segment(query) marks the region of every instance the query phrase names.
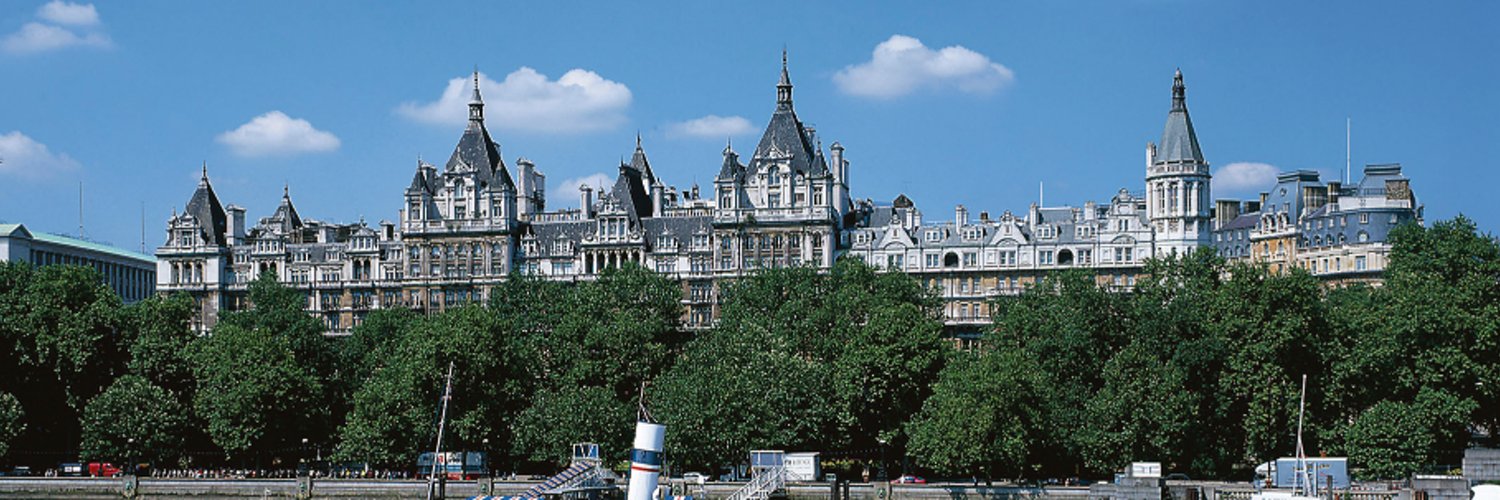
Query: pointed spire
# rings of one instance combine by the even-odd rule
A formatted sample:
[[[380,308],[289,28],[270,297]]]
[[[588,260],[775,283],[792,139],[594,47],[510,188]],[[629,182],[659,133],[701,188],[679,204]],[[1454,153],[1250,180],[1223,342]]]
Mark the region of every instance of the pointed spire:
[[[284,189],[283,198],[285,199],[289,199],[289,182],[284,182]]]
[[[204,186],[208,185],[207,168],[206,160],[202,163],[202,167],[200,181],[200,186]]]
[[[636,137],[636,151],[643,151],[642,142],[642,138],[641,134],[639,130],[637,130]]]
[[[483,102],[480,93],[480,85],[479,74],[476,67],[473,76],[473,91],[471,100],[469,104],[469,118],[471,125],[482,124],[483,120]]]
[[[1157,146],[1156,153],[1153,159],[1156,164],[1177,163],[1189,163],[1202,164],[1206,163],[1202,154],[1185,102],[1185,87],[1180,69],[1174,75],[1172,106],[1160,141]]]
[[[792,101],[792,85],[789,77],[787,57],[787,51],[784,47],[783,52],[780,80],[777,86],[777,99],[778,107],[784,106],[790,108]]]
[[[1183,82],[1183,75],[1179,68],[1175,71],[1173,90],[1173,98],[1172,111],[1186,111],[1185,96],[1185,86]]]

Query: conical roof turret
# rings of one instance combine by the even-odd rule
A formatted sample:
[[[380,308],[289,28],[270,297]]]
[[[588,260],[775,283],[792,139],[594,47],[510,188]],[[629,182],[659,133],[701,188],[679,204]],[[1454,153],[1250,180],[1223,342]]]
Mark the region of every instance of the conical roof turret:
[[[1182,72],[1178,69],[1175,74],[1172,92],[1172,104],[1157,151],[1154,163],[1158,164],[1173,163],[1206,163],[1203,156],[1187,109]]]

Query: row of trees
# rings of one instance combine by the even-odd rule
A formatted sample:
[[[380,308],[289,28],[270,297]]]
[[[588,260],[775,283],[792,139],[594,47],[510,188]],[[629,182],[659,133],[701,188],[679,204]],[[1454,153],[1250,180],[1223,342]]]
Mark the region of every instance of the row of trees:
[[[1259,267],[1227,263],[1207,251],[1150,264],[1135,293],[1107,292],[1085,273],[1055,275],[1020,296],[998,299],[984,349],[957,353],[943,337],[939,298],[906,274],[878,272],[852,258],[826,270],[768,269],[727,285],[716,326],[691,333],[680,326],[682,286],[636,265],[610,270],[597,280],[573,285],[517,276],[492,291],[490,302],[427,315],[405,310],[375,310],[347,338],[327,338],[320,322],[304,313],[304,295],[263,277],[250,285],[251,310],[226,313],[208,335],[194,335],[187,326],[196,306],[184,296],[155,298],[126,306],[86,267],[0,265],[0,408],[0,458],[31,463],[76,453],[88,458],[176,463],[284,466],[315,453],[382,466],[407,466],[433,441],[444,368],[457,367],[446,448],[489,451],[497,468],[541,470],[566,459],[571,442],[597,441],[612,458],[625,458],[641,401],[669,429],[667,455],[678,466],[699,469],[740,462],[749,449],[813,449],[871,460],[886,449],[938,474],[991,477],[1100,475],[1134,460],[1163,460],[1174,470],[1215,477],[1245,476],[1254,464],[1291,453],[1301,376],[1308,376],[1308,449],[1348,456],[1371,477],[1398,477],[1434,464],[1455,463],[1472,430],[1500,426],[1500,245],[1463,218],[1395,231],[1385,287],[1328,289],[1302,271],[1276,276]]]
[[[1392,251],[1383,286],[1328,289],[1303,271],[1272,275],[1263,267],[1227,263],[1209,251],[1149,264],[1135,294],[1104,292],[1085,274],[1061,274],[1013,299],[1001,299],[985,351],[957,354],[938,378],[933,395],[907,428],[912,437],[911,452],[924,465],[946,474],[992,476],[1102,474],[1136,460],[1162,460],[1173,470],[1211,477],[1248,477],[1251,466],[1292,453],[1302,376],[1307,376],[1306,450],[1348,457],[1367,477],[1400,478],[1438,464],[1457,464],[1473,430],[1494,430],[1500,419],[1500,245],[1462,217],[1425,228],[1411,224],[1391,233]]]

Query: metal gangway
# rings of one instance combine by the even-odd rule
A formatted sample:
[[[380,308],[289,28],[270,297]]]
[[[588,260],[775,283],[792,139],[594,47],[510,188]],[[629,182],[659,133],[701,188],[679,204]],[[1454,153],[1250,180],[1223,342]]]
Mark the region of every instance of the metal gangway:
[[[536,485],[518,496],[488,497],[475,497],[477,498],[509,500],[526,500],[548,498],[590,498],[615,487],[607,481],[614,476],[602,466],[598,445],[593,443],[579,443],[572,446],[571,465],[559,473]]]
[[[728,500],[766,500],[779,493],[784,491],[787,479],[787,470],[784,462],[785,452],[777,450],[766,450],[750,452],[751,473],[752,477],[751,481],[728,497]]]

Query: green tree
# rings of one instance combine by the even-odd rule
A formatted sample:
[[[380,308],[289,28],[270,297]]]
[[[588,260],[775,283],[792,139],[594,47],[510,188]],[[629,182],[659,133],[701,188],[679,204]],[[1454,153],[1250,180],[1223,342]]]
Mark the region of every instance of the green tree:
[[[10,392],[25,410],[27,431],[13,442],[13,446],[25,449],[55,449],[58,445],[75,446],[79,437],[79,413],[85,403],[124,371],[123,343],[119,329],[120,299],[103,281],[99,273],[90,267],[56,265],[37,268],[25,263],[0,263],[0,364],[7,367],[7,376],[0,379],[0,392]]]
[[[0,458],[4,458],[8,454],[11,445],[15,440],[27,428],[24,419],[25,413],[19,402],[13,395],[0,391]]]
[[[959,353],[954,356],[940,374],[933,391],[906,430],[910,436],[910,451],[919,464],[945,475],[1018,478],[1031,472],[1047,437],[1045,402],[1041,391],[1043,370],[1028,356],[1017,350],[997,350],[983,353]]]
[[[81,452],[84,459],[114,460],[124,462],[133,460],[159,464],[169,463],[182,452],[188,422],[185,409],[170,391],[154,385],[143,376],[127,375],[117,379],[110,387],[90,401],[83,411],[83,436]]]
[[[1423,390],[1414,401],[1406,402],[1388,400],[1377,403],[1366,410],[1351,424],[1347,432],[1347,445],[1351,460],[1363,469],[1362,475],[1369,479],[1402,479],[1422,471],[1424,467],[1439,462],[1445,450],[1461,449],[1467,440],[1467,425],[1476,405],[1472,401],[1438,390]]]
[[[571,444],[590,442],[598,444],[610,455],[621,455],[630,449],[636,409],[619,400],[608,388],[596,386],[586,387],[562,387],[542,390],[533,400],[530,407],[520,413],[515,422],[516,449],[528,451],[527,459],[543,461],[565,466],[571,456]]]
[[[842,259],[826,275],[809,268],[763,269],[726,287],[718,325],[690,342],[675,365],[654,388],[652,400],[664,422],[676,430],[667,437],[677,459],[692,465],[718,466],[742,461],[747,450],[760,448],[875,449],[881,440],[895,445],[891,456],[899,456],[906,440],[903,425],[926,398],[946,352],[936,298],[911,277],[897,273],[878,273],[858,259]]]
[[[521,410],[527,407],[527,397],[534,391],[536,349],[527,339],[507,336],[494,315],[480,306],[466,306],[416,320],[399,329],[399,338],[390,343],[368,379],[354,392],[352,409],[340,429],[336,457],[390,466],[408,464],[434,443],[446,369],[451,361],[455,367],[444,448],[451,450],[479,451],[486,439],[490,440],[489,450],[503,452],[512,448],[511,424]],[[491,462],[502,467],[506,461],[496,456]]]
[[[194,342],[189,352],[197,385],[194,400],[195,413],[207,423],[207,435],[229,456],[243,458],[274,453],[288,459],[298,458],[288,454],[305,439],[318,439],[325,401],[322,384],[316,374],[300,363],[288,338],[262,329],[246,329],[227,321],[215,327],[212,333]]]
[[[152,297],[126,307],[123,313],[123,322],[127,337],[129,360],[126,366],[129,373],[143,377],[155,385],[181,395],[190,395],[193,387],[193,377],[190,363],[186,356],[188,346],[196,337],[189,327],[189,321],[194,313],[192,299],[185,294],[180,293],[167,297]]]

